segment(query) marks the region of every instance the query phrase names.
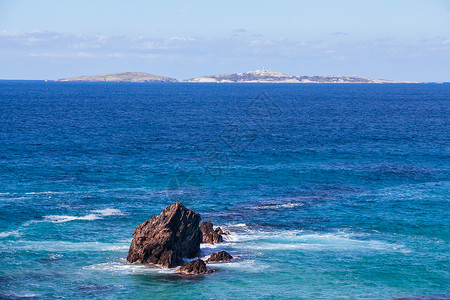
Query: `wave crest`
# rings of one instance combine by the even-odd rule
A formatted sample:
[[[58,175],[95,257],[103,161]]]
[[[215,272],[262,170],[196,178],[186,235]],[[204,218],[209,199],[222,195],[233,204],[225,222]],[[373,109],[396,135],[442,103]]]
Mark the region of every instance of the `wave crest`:
[[[91,213],[87,214],[83,216],[79,216],[59,215],[52,215],[46,216],[44,217],[44,221],[46,221],[54,223],[64,223],[66,222],[79,220],[90,221],[94,220],[103,219],[103,217],[110,216],[121,216],[125,214],[121,211],[122,210],[111,208],[105,208],[107,209],[97,210],[92,210]]]

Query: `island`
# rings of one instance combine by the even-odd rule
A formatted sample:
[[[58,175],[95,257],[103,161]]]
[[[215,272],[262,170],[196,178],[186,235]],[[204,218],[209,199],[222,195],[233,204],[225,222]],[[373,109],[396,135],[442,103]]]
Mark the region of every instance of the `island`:
[[[417,83],[415,82],[399,81],[380,79],[372,79],[355,76],[297,76],[279,72],[268,71],[263,68],[262,70],[251,71],[243,73],[227,74],[202,76],[178,81],[177,79],[173,78],[156,75],[140,72],[130,72],[106,74],[84,76],[60,79],[54,80],[61,82],[135,82],[139,83],[156,82],[174,82],[197,83]]]
[[[278,72],[268,71],[263,68],[263,70],[259,70],[242,73],[231,74],[213,75],[197,77],[181,81],[183,82],[188,82],[231,83],[411,83],[411,82],[387,80],[381,79],[371,79],[354,76],[296,76]]]
[[[136,82],[140,83],[151,82],[178,82],[178,80],[173,78],[156,75],[151,74],[142,72],[125,72],[121,73],[104,74],[96,75],[91,75],[68,78],[58,79],[55,81],[64,82]]]

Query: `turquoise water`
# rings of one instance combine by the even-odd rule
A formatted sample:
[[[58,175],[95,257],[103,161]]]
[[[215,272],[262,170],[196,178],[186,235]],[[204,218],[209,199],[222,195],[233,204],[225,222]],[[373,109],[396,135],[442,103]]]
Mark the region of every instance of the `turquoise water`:
[[[429,299],[450,299],[449,252],[449,137],[450,84],[385,84],[381,85],[345,84],[185,84],[64,83],[0,81],[0,298],[135,299],[160,298],[289,298],[318,299],[387,299],[422,295]],[[193,278],[180,276],[169,269],[127,264],[125,260],[134,228],[175,201],[181,202],[215,224],[232,233],[223,244],[202,246],[202,256],[224,249],[237,258],[232,263],[209,265],[219,271],[209,275]]]

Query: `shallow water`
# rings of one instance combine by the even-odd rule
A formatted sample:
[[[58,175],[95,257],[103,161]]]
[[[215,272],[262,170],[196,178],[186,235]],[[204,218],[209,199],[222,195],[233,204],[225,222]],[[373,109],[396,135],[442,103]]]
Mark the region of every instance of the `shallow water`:
[[[449,204],[450,84],[319,85],[311,84],[186,84],[60,83],[0,81],[0,298],[97,298],[101,299],[132,298],[228,298],[385,299],[418,295],[439,298],[449,298]],[[232,263],[211,265],[218,272],[196,278],[181,276],[168,269],[127,264],[125,260],[133,228],[177,200],[231,233],[223,244],[202,246],[203,257],[222,249],[237,257]]]

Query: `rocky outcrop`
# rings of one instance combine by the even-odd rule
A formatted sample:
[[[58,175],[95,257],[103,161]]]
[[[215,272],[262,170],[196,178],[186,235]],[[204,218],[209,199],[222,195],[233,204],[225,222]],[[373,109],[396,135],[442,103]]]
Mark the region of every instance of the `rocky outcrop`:
[[[224,234],[223,230],[219,227],[217,227],[214,231],[220,235],[223,235]]]
[[[163,210],[161,214],[153,217],[149,220],[139,225],[134,231],[132,241],[127,258],[128,262],[132,263],[136,262],[158,264],[164,267],[175,267],[183,264],[183,257],[192,258],[199,256],[200,250],[200,244],[202,240],[202,234],[199,229],[199,225],[201,217],[192,210],[187,209],[183,204],[176,202]]]
[[[219,243],[223,241],[223,239],[221,235],[213,229],[213,224],[210,222],[203,222],[200,226],[200,230],[202,234],[202,239],[203,243],[208,243],[210,244]]]
[[[219,251],[221,252],[211,254],[209,258],[206,261],[206,263],[213,262],[226,262],[231,261],[232,257],[233,258],[228,252],[224,251]]]
[[[230,231],[225,231],[225,232],[219,227],[218,226],[215,230],[215,232],[219,234],[220,235],[230,235]]]
[[[205,263],[202,259],[198,259],[190,262],[182,266],[178,269],[177,268],[176,272],[181,273],[188,275],[195,275],[206,274],[214,272],[216,270],[208,269],[207,268]]]
[[[72,82],[137,82],[141,83],[150,82],[177,82],[177,80],[173,78],[166,77],[152,74],[140,72],[125,72],[121,73],[104,74],[96,75],[91,75],[59,79],[55,81]]]
[[[395,81],[380,79],[371,79],[354,76],[295,76],[283,73],[270,71],[264,69],[262,70],[250,71],[245,73],[227,74],[203,76],[184,80],[182,82],[228,83],[407,83],[402,81]]]

